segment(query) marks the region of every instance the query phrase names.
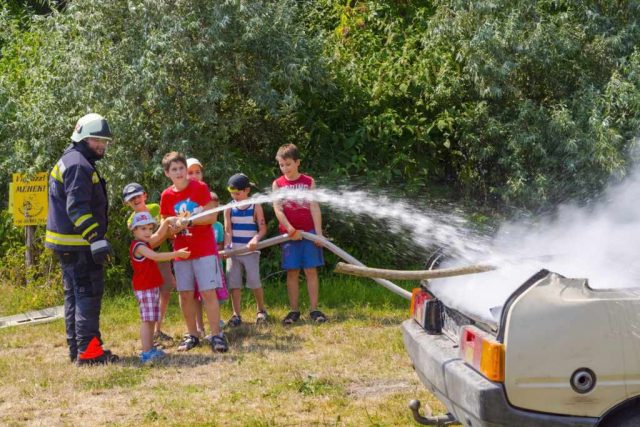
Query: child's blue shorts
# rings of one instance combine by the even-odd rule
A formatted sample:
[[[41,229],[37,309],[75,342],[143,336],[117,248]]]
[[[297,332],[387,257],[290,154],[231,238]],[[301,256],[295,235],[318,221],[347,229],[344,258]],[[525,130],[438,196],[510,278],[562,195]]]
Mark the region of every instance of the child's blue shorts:
[[[281,244],[282,252],[282,258],[281,267],[286,270],[304,269],[309,268],[319,267],[324,265],[323,252],[323,248],[317,246],[310,240],[303,239],[301,240],[291,240]]]

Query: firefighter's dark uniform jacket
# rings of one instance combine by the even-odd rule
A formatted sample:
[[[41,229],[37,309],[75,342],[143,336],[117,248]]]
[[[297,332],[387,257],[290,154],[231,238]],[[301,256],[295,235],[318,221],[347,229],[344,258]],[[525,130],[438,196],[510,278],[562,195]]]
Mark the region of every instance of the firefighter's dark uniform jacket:
[[[103,238],[107,230],[107,214],[108,206],[105,182],[100,177],[94,165],[98,157],[83,143],[76,143],[66,148],[62,156],[53,169],[49,178],[49,211],[46,230],[45,246],[54,250],[63,252],[74,251],[90,251],[90,243]]]

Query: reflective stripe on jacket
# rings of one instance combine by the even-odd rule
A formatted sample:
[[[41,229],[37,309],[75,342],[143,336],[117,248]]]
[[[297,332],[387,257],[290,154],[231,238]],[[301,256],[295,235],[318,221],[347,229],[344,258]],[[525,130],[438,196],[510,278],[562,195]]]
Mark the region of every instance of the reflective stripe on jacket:
[[[107,229],[107,214],[108,206],[105,182],[99,175],[92,161],[92,154],[83,142],[68,146],[60,159],[52,169],[49,179],[49,203],[45,242],[46,247],[60,251],[90,251],[90,242],[103,238]]]

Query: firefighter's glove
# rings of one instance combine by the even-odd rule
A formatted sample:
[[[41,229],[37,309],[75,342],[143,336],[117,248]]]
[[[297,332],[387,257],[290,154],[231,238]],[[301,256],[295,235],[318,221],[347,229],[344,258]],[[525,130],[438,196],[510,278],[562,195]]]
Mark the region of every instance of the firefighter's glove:
[[[107,261],[110,259],[113,253],[112,249],[110,245],[106,239],[96,240],[97,241],[92,242],[90,246],[92,257],[95,263],[99,265],[103,265]]]

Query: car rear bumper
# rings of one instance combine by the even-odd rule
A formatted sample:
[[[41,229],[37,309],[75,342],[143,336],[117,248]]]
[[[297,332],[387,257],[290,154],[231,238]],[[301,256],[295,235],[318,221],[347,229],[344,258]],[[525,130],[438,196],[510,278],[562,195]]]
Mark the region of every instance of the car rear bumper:
[[[598,423],[598,418],[564,416],[527,411],[512,407],[507,401],[502,384],[491,382],[463,362],[458,356],[458,346],[444,335],[428,335],[414,320],[410,319],[403,322],[402,329],[405,347],[421,381],[441,401],[445,404],[450,412],[464,425],[481,426],[592,426]]]

